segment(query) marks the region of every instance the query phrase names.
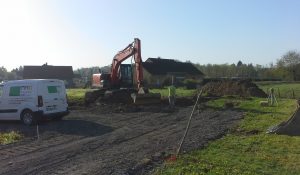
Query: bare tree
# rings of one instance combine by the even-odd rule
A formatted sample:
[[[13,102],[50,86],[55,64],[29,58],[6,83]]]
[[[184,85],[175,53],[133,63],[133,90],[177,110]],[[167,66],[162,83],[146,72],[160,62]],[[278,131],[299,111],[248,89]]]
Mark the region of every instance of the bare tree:
[[[291,75],[293,80],[296,81],[296,72],[297,68],[300,63],[300,56],[299,52],[295,51],[289,51],[283,55],[278,61],[277,59],[277,67],[280,68],[285,68],[289,71]]]

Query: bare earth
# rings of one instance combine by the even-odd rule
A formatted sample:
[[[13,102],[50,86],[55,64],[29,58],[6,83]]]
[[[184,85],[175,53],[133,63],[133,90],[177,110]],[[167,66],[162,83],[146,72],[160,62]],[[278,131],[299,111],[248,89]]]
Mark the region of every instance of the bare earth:
[[[65,118],[61,121],[56,121],[44,122],[39,125],[40,139],[36,139],[36,126],[27,127],[18,122],[0,122],[0,131],[17,130],[26,135],[25,139],[17,143],[0,146],[0,174],[14,175],[29,174],[68,174],[72,175],[77,174],[112,174],[116,175],[129,174],[150,174],[154,167],[160,166],[163,160],[171,154],[175,153],[185,129],[192,107],[179,107],[173,112],[167,112],[160,109],[149,109],[145,108],[139,112],[111,112],[98,110],[101,106],[97,108],[86,110],[73,110],[70,115]],[[222,137],[230,127],[237,123],[243,116],[241,112],[228,110],[222,111],[215,111],[211,109],[207,109],[200,113],[196,112],[193,117],[190,130],[183,146],[183,151],[190,151],[195,149],[204,147],[209,141]]]

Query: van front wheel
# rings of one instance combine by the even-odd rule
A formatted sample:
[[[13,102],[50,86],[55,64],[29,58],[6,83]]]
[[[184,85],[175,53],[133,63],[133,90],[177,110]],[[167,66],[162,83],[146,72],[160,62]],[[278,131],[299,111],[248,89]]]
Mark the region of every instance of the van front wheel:
[[[33,113],[31,110],[24,110],[21,115],[21,119],[24,124],[27,125],[31,125],[35,123],[35,121]]]

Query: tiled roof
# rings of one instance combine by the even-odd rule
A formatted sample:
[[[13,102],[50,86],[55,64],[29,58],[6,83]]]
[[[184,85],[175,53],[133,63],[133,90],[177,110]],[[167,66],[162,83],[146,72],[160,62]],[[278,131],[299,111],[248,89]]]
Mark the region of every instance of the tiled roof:
[[[60,79],[65,80],[70,79],[74,77],[73,72],[72,66],[54,66],[44,65],[42,66],[24,66],[23,77],[25,79]]]

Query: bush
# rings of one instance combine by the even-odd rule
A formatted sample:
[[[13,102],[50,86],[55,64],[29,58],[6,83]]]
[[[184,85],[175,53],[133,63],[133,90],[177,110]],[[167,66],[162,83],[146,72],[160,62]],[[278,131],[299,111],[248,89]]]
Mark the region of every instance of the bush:
[[[15,142],[21,139],[22,137],[18,132],[12,131],[8,133],[0,133],[0,145],[3,144],[7,144]]]

